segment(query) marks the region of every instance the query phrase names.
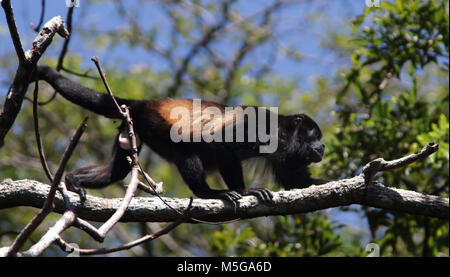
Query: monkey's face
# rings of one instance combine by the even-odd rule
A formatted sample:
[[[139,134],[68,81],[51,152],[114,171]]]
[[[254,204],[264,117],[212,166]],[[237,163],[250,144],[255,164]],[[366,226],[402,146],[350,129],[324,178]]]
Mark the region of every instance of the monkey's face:
[[[305,159],[313,163],[314,162],[319,162],[322,160],[324,153],[325,149],[325,145],[321,142],[319,137],[315,134],[317,131],[313,129],[308,131],[308,135],[305,138],[306,149],[305,150]]]

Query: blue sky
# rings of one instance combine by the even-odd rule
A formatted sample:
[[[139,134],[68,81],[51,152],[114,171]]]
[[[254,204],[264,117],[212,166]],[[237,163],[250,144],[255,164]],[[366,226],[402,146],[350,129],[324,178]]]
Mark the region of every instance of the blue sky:
[[[303,1],[299,4],[292,5],[280,11],[280,21],[276,23],[279,44],[298,51],[304,55],[304,59],[300,63],[280,54],[273,68],[276,73],[281,76],[292,77],[299,79],[299,89],[312,89],[312,81],[311,76],[321,75],[331,77],[343,61],[332,52],[320,45],[321,40],[325,39],[327,26],[334,28],[341,32],[349,32],[349,26],[348,19],[355,15],[362,13],[365,1],[341,0],[343,1]],[[164,68],[165,64],[158,56],[149,54],[139,47],[131,49],[126,45],[109,49],[99,50],[93,42],[95,38],[91,40],[81,37],[77,29],[95,25],[98,30],[114,30],[127,23],[120,20],[114,4],[101,2],[93,5],[84,5],[82,0],[80,7],[75,10],[74,17],[74,29],[70,49],[71,53],[77,53],[85,62],[85,67],[94,67],[89,58],[98,55],[101,61],[114,61],[114,65],[127,69],[136,64],[145,64],[156,70]],[[168,26],[169,22],[165,16],[159,3],[151,0],[145,5],[140,5],[138,0],[125,1],[129,10],[135,14],[138,21],[150,27],[157,26],[160,34],[156,40],[162,45],[166,45]],[[23,42],[24,48],[29,49],[35,34],[28,25],[32,22],[36,25],[39,18],[41,0],[17,0],[12,1],[19,31]],[[250,15],[273,2],[261,0],[259,1],[239,1],[232,7],[243,15]],[[56,15],[66,16],[67,8],[63,0],[47,0],[44,22]],[[3,15],[0,19],[0,36],[2,40],[0,47],[0,55],[9,54],[13,48],[6,26],[5,19]],[[265,59],[269,50],[263,48],[255,51],[255,55],[248,58],[256,61]],[[55,56],[60,50],[63,41],[60,39],[48,49],[47,55]],[[5,96],[4,73],[0,68],[0,79],[2,83],[0,95]],[[230,42],[230,45],[215,45],[222,50],[238,46]],[[307,20],[315,17],[318,10],[323,12],[321,20]],[[298,26],[299,31],[288,29]]]

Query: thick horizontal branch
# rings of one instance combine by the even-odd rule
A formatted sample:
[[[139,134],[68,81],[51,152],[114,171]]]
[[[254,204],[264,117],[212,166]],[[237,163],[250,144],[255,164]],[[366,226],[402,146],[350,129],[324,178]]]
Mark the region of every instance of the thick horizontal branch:
[[[190,216],[197,219],[211,221],[221,221],[239,218],[244,219],[264,216],[283,215],[305,213],[329,208],[354,204],[360,204],[394,211],[440,218],[449,220],[449,199],[447,198],[399,189],[388,188],[375,181],[366,187],[364,177],[360,175],[350,179],[345,179],[303,189],[275,192],[272,205],[261,203],[253,196],[243,197],[236,208],[231,204],[218,200],[195,199],[192,204]],[[49,186],[33,180],[24,180],[14,181],[7,179],[0,183],[0,209],[22,206],[42,207],[49,190]],[[133,198],[121,220],[123,222],[172,222],[179,219],[180,215],[165,205],[156,196]],[[88,196],[83,206],[80,202],[77,194],[69,193],[74,210],[80,218],[93,221],[104,222],[113,214],[120,205],[121,199],[110,199]],[[177,210],[182,211],[186,209],[190,199],[164,198],[167,203]],[[64,213],[66,206],[60,194],[55,197],[55,212]]]

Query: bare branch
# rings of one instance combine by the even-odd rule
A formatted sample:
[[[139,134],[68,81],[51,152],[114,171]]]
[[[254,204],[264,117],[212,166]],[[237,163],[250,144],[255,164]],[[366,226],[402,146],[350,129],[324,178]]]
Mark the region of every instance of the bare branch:
[[[41,32],[38,34],[33,43],[33,47],[25,53],[23,51],[13,17],[11,5],[9,0],[1,2],[5,12],[10,30],[19,60],[19,65],[17,71],[6,98],[3,109],[0,113],[0,147],[4,146],[4,138],[9,131],[15,120],[21,108],[23,100],[32,77],[32,73],[34,70],[39,59],[51,42],[55,32],[65,37],[69,35],[68,31],[64,27],[64,22],[62,18],[58,16],[53,18],[45,24]]]
[[[224,201],[212,199],[194,199],[191,216],[202,220],[215,222],[232,219],[237,216],[243,219],[255,217],[306,213],[334,207],[358,204],[418,215],[449,219],[449,199],[442,197],[405,190],[385,187],[379,183],[372,183],[367,186],[363,176],[357,176],[353,178],[330,182],[323,185],[285,191],[274,192],[273,204],[269,205],[259,202],[255,196],[246,196],[239,200],[235,214],[233,205]],[[0,185],[0,209],[23,206],[41,207],[49,190],[49,186],[32,180],[4,180]],[[170,209],[156,197],[135,197],[130,203],[120,222],[173,222],[179,218],[179,214]],[[69,192],[71,202],[79,217],[88,220],[104,222],[113,214],[121,203],[121,199],[106,199],[88,195],[83,205],[76,194]],[[188,206],[188,199],[163,198],[172,208],[183,211]],[[55,200],[55,212],[64,213],[66,209],[64,201],[58,194]]]
[[[22,256],[28,256],[35,257],[40,255],[52,244],[59,238],[59,235],[73,224],[76,218],[74,212],[68,209],[63,215],[48,231],[41,239],[28,250],[19,254]]]
[[[58,240],[58,245],[65,251],[71,252],[75,251],[81,255],[95,255],[111,253],[129,249],[136,246],[148,241],[154,240],[168,233],[179,225],[184,222],[189,218],[187,214],[191,208],[193,200],[194,199],[190,198],[189,203],[187,207],[185,212],[185,216],[180,218],[166,227],[159,231],[153,234],[149,234],[143,237],[128,243],[115,247],[107,249],[103,248],[97,249],[77,249],[73,247],[62,239],[60,237]]]
[[[6,256],[10,256],[16,254],[17,252],[23,245],[27,239],[31,234],[42,222],[51,211],[54,198],[55,198],[56,192],[64,171],[66,165],[81,136],[85,130],[86,126],[87,116],[77,129],[64,153],[62,160],[53,180],[53,182],[43,204],[41,211],[34,217],[20,233],[15,240],[9,249],[6,253]]]
[[[69,46],[72,30],[72,18],[74,7],[75,6],[70,6],[72,7],[69,7],[66,20],[67,24],[67,30],[69,34],[66,38],[64,42],[63,47],[59,55],[56,70],[59,71],[63,68],[63,62],[68,49],[68,44]]]
[[[94,62],[98,70],[102,80],[110,96],[115,104],[117,109],[123,117],[123,121],[125,122],[127,126],[129,139],[131,146],[132,156],[131,154],[132,163],[131,180],[127,188],[126,193],[121,203],[118,208],[115,212],[98,230],[98,232],[101,237],[105,237],[107,233],[121,218],[125,212],[135,193],[140,182],[138,178],[140,170],[138,159],[138,154],[136,138],[133,127],[133,123],[130,115],[128,107],[124,105],[121,107],[117,102],[107,82],[105,74],[104,74],[97,57],[93,57],[91,60]]]
[[[48,165],[43,148],[39,130],[39,126],[38,111],[37,112],[38,104],[38,93],[39,87],[38,85],[39,81],[35,81],[35,87],[33,95],[33,111],[34,125],[36,141],[38,149],[40,160],[45,173],[50,182],[53,183],[53,176],[48,166]]]
[[[1,5],[3,8],[5,13],[8,26],[15,49],[20,64],[25,64],[26,60],[24,51],[17,28],[15,21],[14,14],[10,1],[11,0],[3,0],[1,1]]]
[[[97,228],[92,225],[88,222],[80,218],[76,217],[73,223],[73,226],[78,228],[84,231],[88,234],[94,239],[99,242],[103,242],[104,238],[98,232]],[[61,182],[58,188],[58,190],[61,194],[64,201],[65,202],[66,210],[69,210],[75,213],[75,211],[70,201],[70,196],[66,186],[64,182]]]
[[[135,166],[132,170],[131,176],[131,180],[129,184],[125,195],[118,208],[112,216],[100,227],[98,231],[99,231],[100,235],[104,237],[109,230],[118,222],[124,214],[127,209],[127,208],[133,197],[138,185],[138,168]]]
[[[140,181],[138,185],[140,189],[148,193],[155,195],[159,195],[163,193],[164,191],[162,182],[156,183],[142,168],[142,167],[139,162],[139,171],[141,175],[143,175],[147,182],[150,186],[148,186],[144,183],[141,182]]]
[[[96,80],[98,80],[98,77],[92,76],[88,74],[90,70],[90,69],[85,71],[84,73],[78,72],[68,69],[63,66],[62,65],[61,70],[73,75],[80,77],[85,78]]]
[[[68,38],[70,34],[64,27],[64,21],[61,16],[56,16],[45,24],[42,30],[33,42],[33,46],[32,49],[28,50],[25,54],[27,60],[31,65],[35,65],[39,59],[51,42],[53,37],[57,33],[63,37]]]
[[[45,13],[45,0],[41,0],[41,12],[39,22],[37,26],[33,26],[35,25],[32,23],[30,23],[31,28],[36,32],[38,32],[40,29],[41,25],[42,25]]]
[[[409,156],[394,160],[390,161],[386,161],[382,158],[379,158],[373,161],[368,164],[363,168],[362,172],[369,180],[377,173],[381,171],[385,171],[392,170],[407,166],[407,165],[420,160],[424,159],[435,152],[438,151],[439,147],[437,143],[432,142],[427,144],[419,153],[409,155]]]
[[[189,251],[184,247],[180,245],[179,244],[171,235],[167,235],[169,236],[164,236],[160,237],[160,241],[169,249],[174,253],[181,257],[195,257],[195,255]],[[161,229],[160,223],[150,222],[145,224],[150,231]]]

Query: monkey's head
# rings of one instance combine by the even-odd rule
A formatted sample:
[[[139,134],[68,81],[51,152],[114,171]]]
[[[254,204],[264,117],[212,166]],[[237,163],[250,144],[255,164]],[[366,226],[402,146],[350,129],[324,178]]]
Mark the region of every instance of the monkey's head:
[[[280,150],[282,154],[280,158],[282,158],[284,164],[290,168],[294,168],[307,165],[321,161],[324,155],[325,145],[321,142],[322,134],[319,127],[315,121],[305,114],[289,115],[284,121],[285,128],[282,134],[280,134],[284,146]]]

